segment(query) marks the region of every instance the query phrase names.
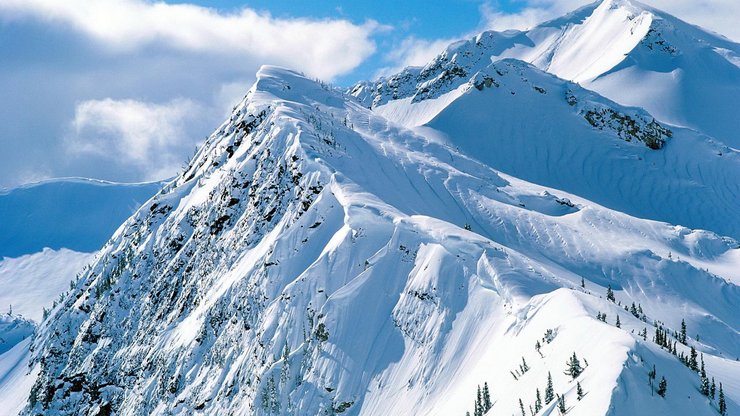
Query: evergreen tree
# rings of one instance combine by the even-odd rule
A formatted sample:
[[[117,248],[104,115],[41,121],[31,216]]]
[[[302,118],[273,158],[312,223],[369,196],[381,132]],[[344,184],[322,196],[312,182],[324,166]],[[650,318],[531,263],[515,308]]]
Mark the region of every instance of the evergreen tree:
[[[560,395],[559,397],[558,395],[558,409],[561,414],[563,414],[567,413],[567,411],[565,403],[564,395]]]
[[[478,386],[477,390],[477,394],[476,396],[474,412],[475,416],[483,416],[484,414],[483,407],[482,392],[480,386]]]
[[[682,319],[681,325],[681,329],[679,337],[679,341],[683,344],[685,345],[686,343],[686,335],[687,329],[686,324],[684,319]]]
[[[665,378],[666,377],[661,377],[661,380],[659,384],[657,393],[662,397],[665,397],[665,395],[667,391],[667,382]]]
[[[538,388],[536,390],[536,398],[534,408],[534,413],[538,413],[542,408],[542,402],[540,392]]]
[[[621,328],[621,322],[619,316],[620,315],[617,315],[616,322],[615,324],[617,328]]]
[[[566,364],[567,368],[565,374],[570,375],[574,379],[578,377],[582,373],[583,369],[574,351],[573,354]]]
[[[727,407],[723,390],[723,386],[721,382],[720,384],[719,393],[719,403],[718,401],[719,411],[720,415],[724,416],[727,415]]]
[[[552,378],[550,372],[548,372],[548,377],[547,384],[545,392],[545,403],[547,404],[551,403],[554,399],[554,392]]]
[[[8,314],[9,316],[13,314],[13,311],[12,304],[9,305]]]
[[[522,362],[521,367],[522,373],[525,373],[530,369],[527,364],[524,357],[522,357]]]
[[[611,287],[611,285],[608,285],[607,291],[606,294],[606,299],[610,301],[615,302],[615,296]]]
[[[585,288],[585,281],[583,277],[581,279],[581,287],[584,288]]]
[[[584,393],[581,384],[580,386],[580,382],[577,382],[577,400],[579,400],[579,401],[584,397]]]
[[[484,383],[483,392],[483,408],[484,412],[488,412],[492,407],[492,403],[490,395],[489,386],[488,388],[487,382]]]
[[[710,384],[706,373],[705,368],[703,357],[703,353],[701,354],[700,385],[700,389],[701,393],[705,396],[710,396]]]
[[[697,353],[696,349],[692,345],[690,352],[690,357],[688,362],[688,366],[694,371],[698,371]]]
[[[521,398],[519,400],[520,409],[522,416],[527,416],[525,410],[523,402]]]
[[[710,389],[710,396],[713,400],[715,398],[716,394],[716,386],[715,382],[714,377],[712,377]]]

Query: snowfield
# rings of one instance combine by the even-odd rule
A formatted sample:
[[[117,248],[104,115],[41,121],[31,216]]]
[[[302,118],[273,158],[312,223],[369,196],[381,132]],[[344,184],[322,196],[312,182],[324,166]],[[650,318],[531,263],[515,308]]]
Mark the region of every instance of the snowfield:
[[[617,104],[621,97],[598,95],[588,84],[608,77],[652,41],[657,25],[668,25],[709,49],[716,39],[729,57],[738,46],[632,1],[606,0],[526,32],[487,33],[453,45],[423,68],[410,68],[391,78],[359,84],[346,93],[279,66],[264,66],[245,98],[210,136],[183,172],[143,205],[117,231],[93,259],[37,328],[0,356],[0,398],[25,415],[179,415],[204,414],[297,415],[497,415],[717,415],[720,409],[720,385],[727,415],[740,413],[740,218],[740,157],[733,147],[740,139],[733,129],[702,130],[701,116],[681,127],[676,113],[664,120],[645,103]],[[19,271],[28,257],[4,261],[0,266]],[[19,326],[17,317],[6,315],[5,324]]]

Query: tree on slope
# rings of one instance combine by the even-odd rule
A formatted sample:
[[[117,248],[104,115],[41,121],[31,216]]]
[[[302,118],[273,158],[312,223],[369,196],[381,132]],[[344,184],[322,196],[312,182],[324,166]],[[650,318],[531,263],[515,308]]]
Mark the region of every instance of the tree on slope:
[[[575,351],[566,364],[567,368],[565,374],[569,375],[574,379],[578,377],[583,371],[580,362],[577,357]]]
[[[687,341],[687,335],[686,337],[687,329],[686,324],[684,319],[682,319],[680,332],[679,339],[680,342],[685,345]]]
[[[696,351],[695,347],[692,346],[690,352],[690,357],[688,362],[688,366],[694,371],[698,371],[697,351]]]
[[[477,391],[477,393],[474,406],[474,416],[483,416],[484,414],[482,396],[482,392],[480,386],[478,386]]]
[[[538,388],[536,390],[536,398],[534,408],[534,413],[538,413],[542,408],[542,402],[540,392]]]
[[[667,382],[665,378],[666,377],[661,377],[661,380],[659,384],[657,393],[662,397],[665,397],[665,395],[667,391]]]
[[[567,408],[566,408],[564,395],[560,395],[559,397],[558,395],[558,409],[561,414],[563,414],[567,413]]]
[[[615,302],[615,296],[612,289],[611,285],[608,285],[606,295],[606,299],[610,301]]]
[[[577,382],[577,400],[579,400],[579,401],[584,397],[584,393],[581,384],[580,386],[580,382]]]
[[[523,402],[521,398],[519,400],[520,409],[522,416],[527,416],[525,410]]]
[[[701,354],[700,381],[700,389],[701,393],[705,396],[710,396],[710,385],[709,380],[706,373],[705,366],[703,358],[703,353]]]
[[[721,382],[720,384],[719,393],[719,403],[718,401],[719,411],[720,415],[725,416],[727,415],[727,407],[723,390],[723,386]]]
[[[551,374],[552,373],[548,372],[548,376],[547,385],[545,391],[545,403],[548,404],[553,401],[555,397],[554,392],[552,379]]]
[[[488,412],[492,407],[492,403],[490,395],[490,391],[487,382],[484,382],[483,393],[483,400],[482,404],[484,412]]]

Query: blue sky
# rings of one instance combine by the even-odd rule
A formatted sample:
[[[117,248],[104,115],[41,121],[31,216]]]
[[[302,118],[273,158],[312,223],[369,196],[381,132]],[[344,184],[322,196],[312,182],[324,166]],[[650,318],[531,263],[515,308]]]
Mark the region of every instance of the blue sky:
[[[192,0],[164,3],[151,0],[0,0],[0,7],[0,169],[0,187],[8,187],[52,177],[83,176],[119,181],[157,180],[174,174],[195,148],[226,117],[229,110],[247,91],[260,64],[277,64],[297,69],[342,86],[396,71],[407,65],[422,65],[453,41],[489,29],[522,29],[577,8],[590,0],[509,0],[401,1],[379,0],[362,2],[263,0],[245,2],[234,0]],[[740,32],[736,20],[740,13],[739,0],[645,0],[680,17],[738,39]]]

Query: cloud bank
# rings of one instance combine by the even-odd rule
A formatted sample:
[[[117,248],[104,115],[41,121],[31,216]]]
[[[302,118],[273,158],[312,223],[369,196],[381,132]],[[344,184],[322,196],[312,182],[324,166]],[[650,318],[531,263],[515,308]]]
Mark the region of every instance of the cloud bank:
[[[375,52],[374,34],[386,28],[372,21],[357,23],[344,19],[280,18],[246,8],[231,12],[222,12],[200,6],[136,0],[4,0],[0,2],[0,89],[5,93],[0,99],[0,146],[9,151],[0,161],[0,187],[17,185],[28,180],[52,176],[89,176],[122,181],[139,181],[170,176],[224,117],[228,111],[248,89],[259,66],[267,63],[291,67],[312,76],[327,80],[349,73]]]

